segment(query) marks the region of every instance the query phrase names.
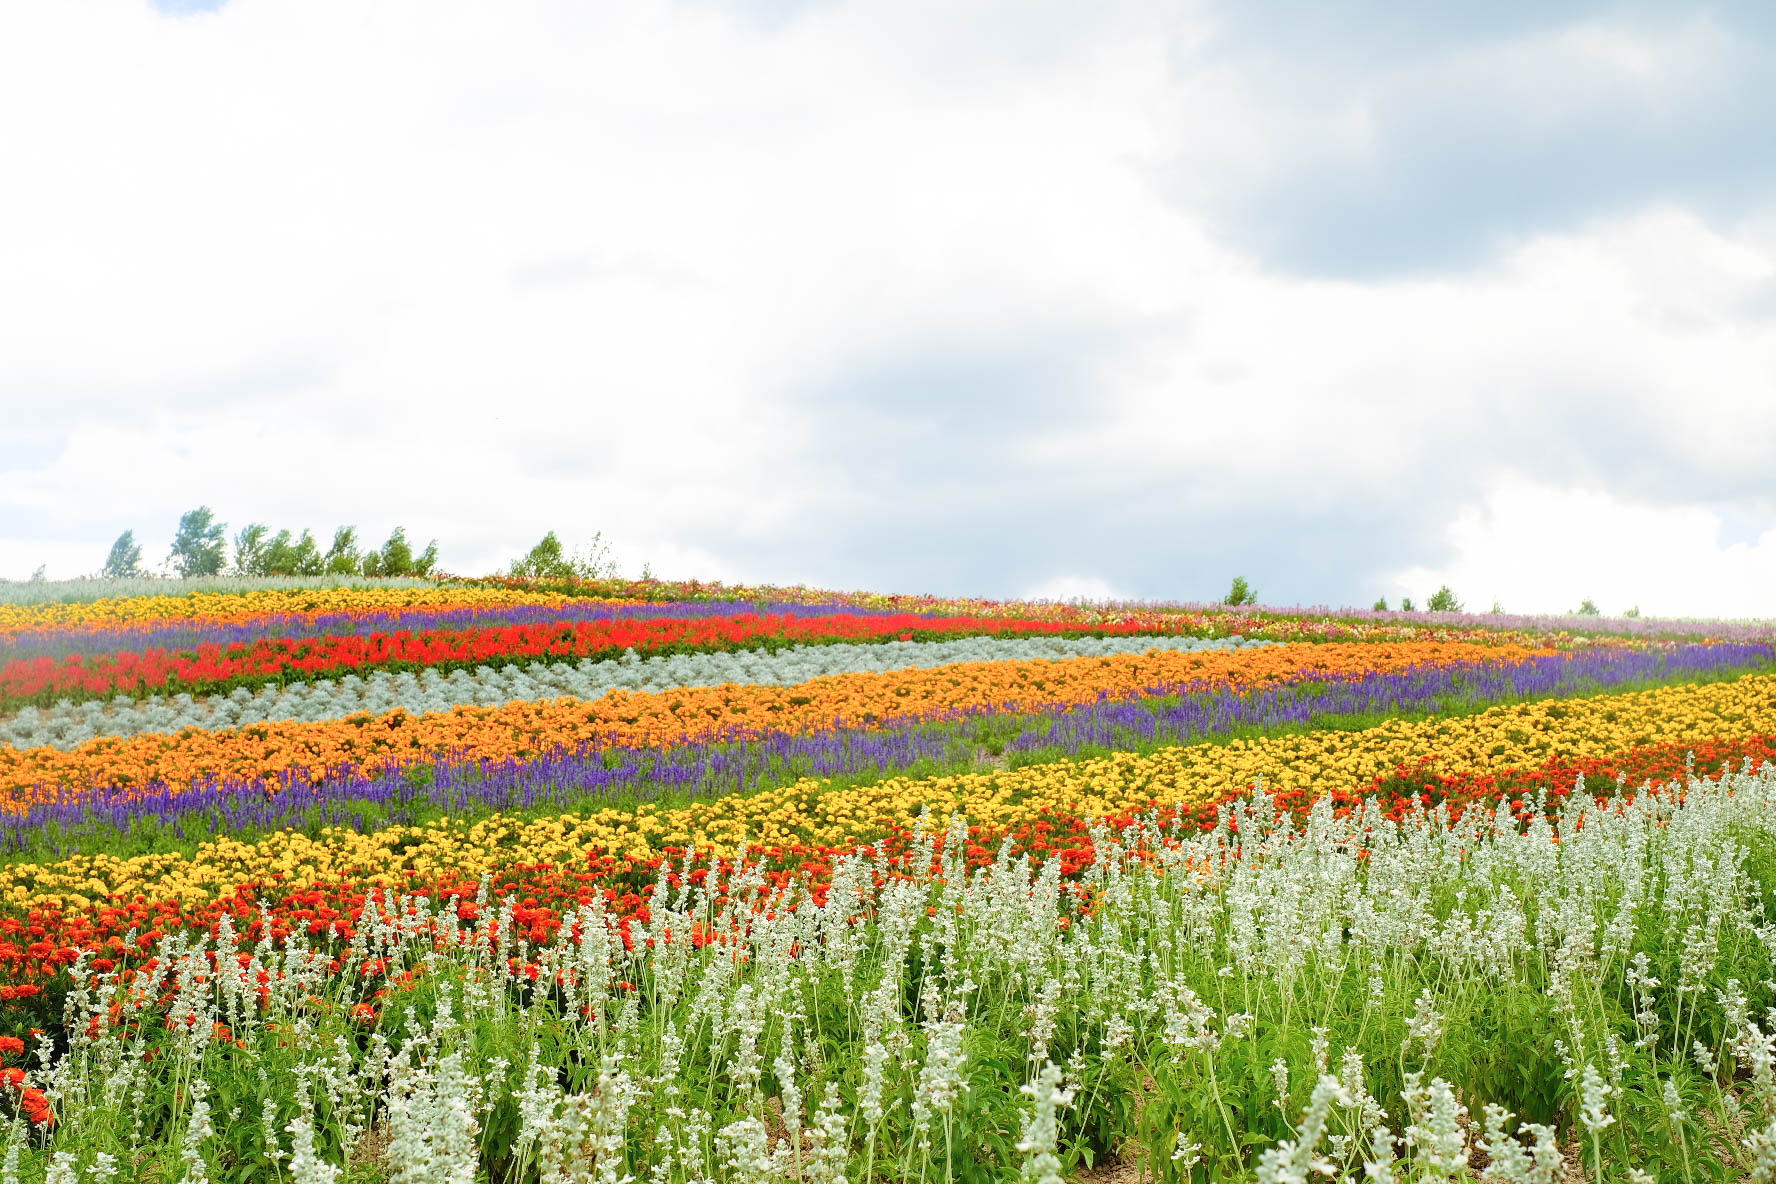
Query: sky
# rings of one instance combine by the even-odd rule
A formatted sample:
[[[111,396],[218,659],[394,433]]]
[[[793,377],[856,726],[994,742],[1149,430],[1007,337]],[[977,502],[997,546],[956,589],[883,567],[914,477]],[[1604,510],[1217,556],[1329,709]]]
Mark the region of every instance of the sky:
[[[160,562],[183,510],[206,503],[225,523],[437,538],[446,569],[476,575],[510,562],[550,529],[575,546],[601,531],[627,573],[957,595],[1212,599],[1242,574],[1269,604],[1363,604],[1451,587],[1469,608],[1560,612],[1588,597],[1611,614],[1776,616],[1776,152],[1776,7],[1747,4],[1199,2],[1012,0],[628,0],[624,4],[319,0],[11,0],[0,22],[0,578],[90,574],[125,528]]]

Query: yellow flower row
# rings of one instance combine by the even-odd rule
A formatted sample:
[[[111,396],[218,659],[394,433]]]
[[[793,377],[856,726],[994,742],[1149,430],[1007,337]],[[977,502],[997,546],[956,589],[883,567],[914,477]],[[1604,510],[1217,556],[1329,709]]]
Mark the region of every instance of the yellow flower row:
[[[471,822],[451,820],[366,834],[337,830],[315,839],[287,831],[252,844],[225,837],[206,843],[192,856],[164,853],[125,858],[96,854],[0,869],[0,898],[20,906],[42,903],[78,909],[117,893],[198,904],[275,874],[292,886],[361,881],[403,883],[409,871],[424,880],[453,875],[474,878],[517,861],[575,865],[592,849],[644,859],[670,846],[733,854],[743,843],[752,848],[824,846],[846,848],[872,841],[928,808],[941,819],[956,811],[994,830],[1061,816],[1107,818],[1161,805],[1198,805],[1243,792],[1260,777],[1273,790],[1328,791],[1358,788],[1424,757],[1440,772],[1483,772],[1538,766],[1551,758],[1604,758],[1641,745],[1695,743],[1714,738],[1776,733],[1776,675],[1751,675],[1729,682],[1496,707],[1475,716],[1391,722],[1360,731],[1327,730],[1219,744],[1203,744],[935,778],[895,778],[848,789],[809,779],[769,790],[672,806],[653,803],[527,820],[498,815]]]
[[[46,627],[97,626],[195,620],[211,622],[234,622],[270,616],[291,615],[316,616],[341,613],[366,613],[417,607],[466,608],[566,603],[576,599],[559,594],[499,588],[419,585],[407,587],[352,586],[266,589],[240,592],[200,592],[98,599],[84,602],[50,602],[30,604],[0,604],[0,633]]]

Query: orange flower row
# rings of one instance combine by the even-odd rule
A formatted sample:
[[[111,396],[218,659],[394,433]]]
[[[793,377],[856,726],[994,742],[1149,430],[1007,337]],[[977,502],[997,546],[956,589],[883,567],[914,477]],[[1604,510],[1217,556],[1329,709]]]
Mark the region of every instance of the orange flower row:
[[[831,675],[793,686],[738,685],[646,692],[614,691],[593,700],[530,701],[417,715],[398,709],[374,719],[365,713],[337,721],[264,723],[229,729],[95,739],[68,752],[47,746],[24,750],[0,748],[0,794],[14,807],[88,788],[161,782],[180,786],[205,777],[274,780],[291,770],[305,770],[316,780],[346,765],[375,771],[450,755],[499,760],[583,745],[653,747],[715,739],[738,732],[783,731],[797,734],[904,719],[935,718],[974,707],[1025,710],[1133,696],[1158,687],[1247,688],[1427,665],[1516,662],[1540,652],[1514,646],[1428,641],[1396,644],[1304,644],[1193,652],[1168,651],[1074,659],[984,662],[925,669]]]

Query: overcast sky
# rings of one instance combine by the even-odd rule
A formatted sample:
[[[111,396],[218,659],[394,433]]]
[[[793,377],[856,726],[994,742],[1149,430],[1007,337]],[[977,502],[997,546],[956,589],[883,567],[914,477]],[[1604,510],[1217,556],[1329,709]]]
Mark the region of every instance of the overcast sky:
[[[1370,4],[1291,0],[1150,4],[1095,0],[625,0],[621,3],[10,0],[0,23],[0,577],[90,573],[125,527],[160,561],[182,510],[207,502],[225,522],[438,537],[445,567],[474,574],[511,560],[550,528],[576,543],[601,530],[636,572],[916,592],[1209,598],[1244,573],[1268,603],[1359,603],[1451,585],[1471,607],[1558,611],[1589,595],[1607,611],[1776,616],[1776,86],[1776,8],[1769,4]]]

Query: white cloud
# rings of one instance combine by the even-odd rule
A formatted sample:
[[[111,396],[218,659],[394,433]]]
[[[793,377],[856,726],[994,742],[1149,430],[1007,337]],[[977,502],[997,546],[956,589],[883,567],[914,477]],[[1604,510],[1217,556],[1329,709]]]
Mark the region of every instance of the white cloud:
[[[1430,592],[1447,583],[1471,610],[1483,611],[1496,600],[1512,612],[1548,613],[1572,611],[1587,597],[1612,616],[1637,606],[1645,616],[1770,617],[1776,614],[1776,525],[1751,542],[1724,543],[1722,515],[1703,506],[1637,504],[1602,490],[1565,489],[1532,480],[1514,479],[1500,484],[1479,503],[1463,510],[1449,527],[1450,561],[1435,567],[1417,567],[1394,574],[1388,582],[1391,597],[1412,596],[1421,606]]]
[[[1045,429],[1000,393],[1006,445],[1032,490],[1075,499],[1110,538],[1123,505],[1175,500],[1182,516],[1370,514],[1381,531],[1417,514],[1433,527],[1508,473],[1524,471],[1642,499],[1736,500],[1769,513],[1768,442],[1776,437],[1776,240],[1672,206],[1633,210],[1507,245],[1485,266],[1435,277],[1358,283],[1306,279],[1270,270],[1219,232],[1210,196],[1287,165],[1320,124],[1280,114],[1275,72],[1213,58],[1207,18],[1195,9],[865,2],[819,5],[770,30],[706,6],[505,4],[479,10],[318,0],[232,0],[218,13],[169,19],[135,0],[0,7],[0,130],[12,183],[0,199],[0,576],[91,569],[126,525],[155,556],[184,508],[207,501],[228,521],[440,536],[448,566],[471,572],[509,561],[547,528],[580,540],[602,528],[631,568],[767,581],[859,579],[824,565],[831,525],[989,504],[966,471],[922,472],[914,455],[887,486],[832,465],[823,443],[870,417],[808,396],[867,360],[953,345],[1078,337],[1100,342],[1074,401],[1095,426]],[[1608,87],[1652,78],[1662,95],[1687,86],[1719,39],[1704,25],[1668,48],[1589,26],[1518,67],[1556,74],[1594,50]],[[1033,595],[1197,594],[1092,556]],[[1374,131],[1357,106],[1325,111],[1352,152]],[[1186,569],[1192,529],[1129,540],[1122,554],[1163,546]],[[1011,550],[1040,555],[1058,528],[1032,519]],[[1385,574],[1317,571],[1304,594]]]

